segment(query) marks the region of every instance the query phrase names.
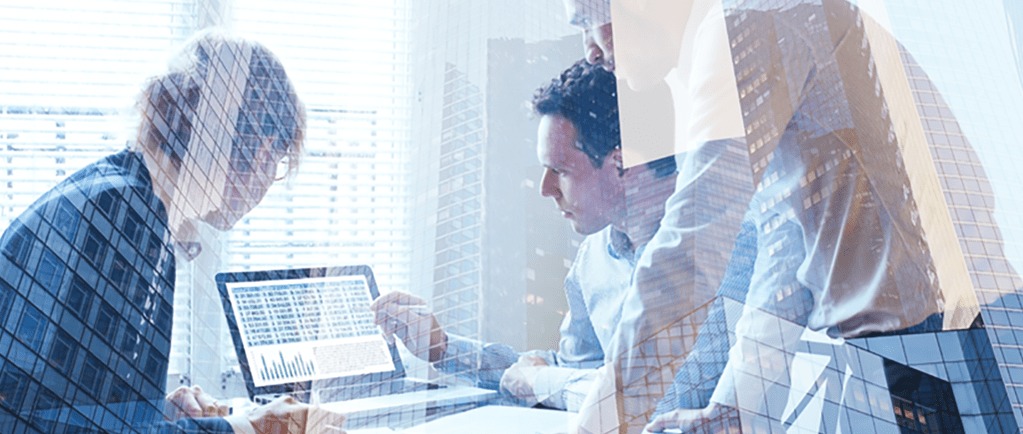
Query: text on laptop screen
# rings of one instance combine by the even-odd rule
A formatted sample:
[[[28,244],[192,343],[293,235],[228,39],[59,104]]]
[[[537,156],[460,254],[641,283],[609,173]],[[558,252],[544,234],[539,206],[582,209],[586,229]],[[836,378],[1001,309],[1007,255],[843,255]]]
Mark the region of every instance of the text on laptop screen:
[[[395,369],[387,343],[374,323],[369,306],[372,300],[368,283],[364,276],[359,275],[256,282],[233,282],[226,285],[255,386],[264,386],[390,371]]]

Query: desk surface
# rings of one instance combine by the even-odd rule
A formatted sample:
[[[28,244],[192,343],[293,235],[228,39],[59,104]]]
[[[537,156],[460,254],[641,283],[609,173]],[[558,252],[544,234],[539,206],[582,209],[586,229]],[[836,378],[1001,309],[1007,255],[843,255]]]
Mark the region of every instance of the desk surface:
[[[427,404],[436,405],[442,402],[443,407],[469,403],[485,402],[496,397],[498,393],[488,390],[465,386],[448,386],[450,387],[434,390],[425,390],[393,395],[384,395],[351,400],[328,403],[321,403],[320,407],[326,410],[344,414],[350,414],[369,411],[379,411],[407,407],[417,404]]]
[[[566,433],[576,414],[562,411],[493,405],[481,407],[460,413],[440,418],[399,432],[406,434],[432,434],[436,433],[455,434],[477,434],[484,431],[490,434],[547,434]]]

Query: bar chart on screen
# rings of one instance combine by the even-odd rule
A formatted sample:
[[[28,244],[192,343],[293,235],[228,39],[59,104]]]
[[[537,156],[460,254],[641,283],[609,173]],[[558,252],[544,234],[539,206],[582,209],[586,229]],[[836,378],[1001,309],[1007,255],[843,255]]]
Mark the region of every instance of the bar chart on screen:
[[[265,355],[260,355],[260,359],[256,370],[263,381],[270,382],[277,380],[285,380],[302,376],[315,377],[316,369],[312,360],[306,360],[300,352],[287,360],[284,351],[278,351],[277,357],[272,357],[268,360]]]
[[[365,276],[334,276],[321,278],[238,283],[227,285],[242,342],[245,347],[255,386],[262,386],[389,371],[395,369],[388,345],[373,321],[373,315],[368,307],[372,299]]]

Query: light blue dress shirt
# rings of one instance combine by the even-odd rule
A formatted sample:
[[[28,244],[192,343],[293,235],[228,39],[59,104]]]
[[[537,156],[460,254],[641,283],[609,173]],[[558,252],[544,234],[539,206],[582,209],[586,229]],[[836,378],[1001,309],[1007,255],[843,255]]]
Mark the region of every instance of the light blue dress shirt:
[[[565,280],[565,290],[569,308],[560,328],[561,337],[558,350],[537,350],[520,353],[507,344],[488,343],[449,334],[448,346],[443,360],[434,364],[437,369],[471,379],[480,387],[498,389],[503,372],[522,355],[533,355],[543,358],[551,368],[542,370],[535,380],[534,393],[545,405],[556,408],[576,410],[587,392],[595,372],[604,363],[605,351],[620,320],[625,292],[631,282],[637,254],[632,251],[624,234],[610,227],[586,237],[581,245]]]

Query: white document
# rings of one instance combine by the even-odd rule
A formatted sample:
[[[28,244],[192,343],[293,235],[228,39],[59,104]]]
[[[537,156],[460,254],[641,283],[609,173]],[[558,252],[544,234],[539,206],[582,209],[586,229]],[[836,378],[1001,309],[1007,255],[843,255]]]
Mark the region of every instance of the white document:
[[[404,434],[477,434],[483,432],[490,434],[552,434],[567,433],[577,414],[562,411],[503,406],[485,406],[461,413],[445,417],[401,431]]]

